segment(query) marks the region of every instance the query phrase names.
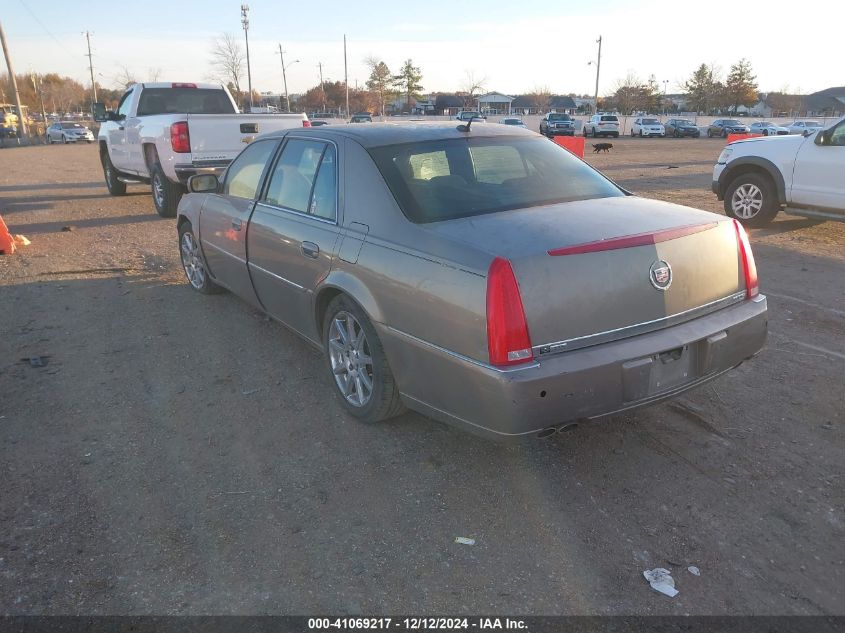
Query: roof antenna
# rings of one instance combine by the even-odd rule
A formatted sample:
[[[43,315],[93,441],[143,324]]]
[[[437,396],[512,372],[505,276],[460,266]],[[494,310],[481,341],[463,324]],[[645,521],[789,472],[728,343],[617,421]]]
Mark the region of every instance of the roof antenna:
[[[470,127],[472,122],[476,117],[472,116],[470,119],[466,124],[462,124],[457,126],[457,130],[463,132],[470,132]]]

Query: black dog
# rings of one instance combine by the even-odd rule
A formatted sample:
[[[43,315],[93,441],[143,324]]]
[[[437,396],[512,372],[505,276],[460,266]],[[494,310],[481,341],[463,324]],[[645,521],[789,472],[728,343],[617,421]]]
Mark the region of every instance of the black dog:
[[[594,151],[595,154],[601,151],[609,152],[610,149],[612,149],[613,145],[612,143],[598,143],[593,145]]]

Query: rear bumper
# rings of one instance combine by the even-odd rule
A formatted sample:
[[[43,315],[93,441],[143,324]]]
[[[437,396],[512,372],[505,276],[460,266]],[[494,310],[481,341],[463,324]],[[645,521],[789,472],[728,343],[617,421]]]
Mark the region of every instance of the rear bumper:
[[[186,186],[189,177],[199,174],[213,174],[219,177],[223,174],[228,166],[228,163],[222,165],[206,166],[189,164],[175,165],[174,169],[179,182]]]
[[[662,330],[618,341],[549,356],[527,367],[503,371],[463,357],[383,325],[377,327],[407,406],[431,417],[491,438],[507,439],[530,435],[577,420],[592,419],[656,403],[711,380],[759,352],[767,336],[767,303],[765,297],[759,296],[705,316]],[[671,350],[680,350],[677,361],[657,356]]]

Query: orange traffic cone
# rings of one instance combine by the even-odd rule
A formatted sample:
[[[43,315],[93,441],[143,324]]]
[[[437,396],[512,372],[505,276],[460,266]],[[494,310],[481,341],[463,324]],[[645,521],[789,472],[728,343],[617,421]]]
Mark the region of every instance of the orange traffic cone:
[[[0,254],[13,254],[17,247],[26,246],[30,244],[30,242],[24,235],[11,235],[1,215],[0,218]]]
[[[14,253],[16,247],[14,238],[13,238],[1,216],[0,217],[0,254],[10,254]]]

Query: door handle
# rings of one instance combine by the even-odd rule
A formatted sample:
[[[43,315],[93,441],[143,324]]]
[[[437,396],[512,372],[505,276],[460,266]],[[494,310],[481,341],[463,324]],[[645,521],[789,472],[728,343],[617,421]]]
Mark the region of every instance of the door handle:
[[[301,243],[301,251],[304,256],[316,259],[319,255],[319,246],[311,242],[306,242]]]
[[[118,130],[123,131],[124,129],[124,127],[123,126],[120,126],[119,125]]]
[[[233,219],[231,225],[232,223],[232,228],[237,231],[241,231],[242,229],[242,220],[238,219]]]

